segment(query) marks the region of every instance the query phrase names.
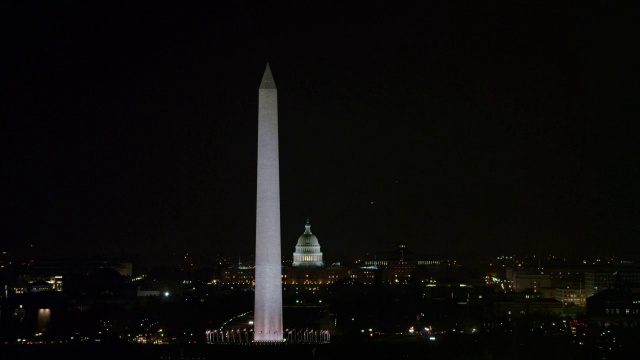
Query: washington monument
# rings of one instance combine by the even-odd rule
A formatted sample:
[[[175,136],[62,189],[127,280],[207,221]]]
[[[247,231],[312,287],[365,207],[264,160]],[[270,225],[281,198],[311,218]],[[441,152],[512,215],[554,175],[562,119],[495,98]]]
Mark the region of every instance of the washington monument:
[[[254,331],[254,342],[280,342],[284,341],[282,308],[281,249],[279,169],[278,129],[277,90],[269,65],[267,64],[259,89],[258,138],[257,169],[256,227],[255,278]]]

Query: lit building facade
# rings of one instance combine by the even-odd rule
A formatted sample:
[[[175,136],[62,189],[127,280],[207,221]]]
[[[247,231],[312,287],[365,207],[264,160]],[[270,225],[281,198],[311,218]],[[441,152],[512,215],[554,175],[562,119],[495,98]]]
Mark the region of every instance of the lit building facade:
[[[587,299],[586,304],[587,314],[592,325],[605,328],[614,327],[620,327],[627,328],[640,326],[640,293],[624,289],[609,288],[595,294]]]
[[[567,287],[565,288],[556,288],[554,295],[556,300],[561,301],[565,305],[575,305],[583,307],[586,306],[586,291],[581,287]]]
[[[295,247],[295,251],[293,254],[293,258],[292,267],[320,267],[324,266],[323,257],[317,237],[311,232],[311,227],[309,219],[307,220],[304,233],[299,238]]]
[[[608,271],[590,271],[584,273],[586,297],[589,297],[601,291],[614,288],[618,282],[625,284],[633,284],[637,286],[640,282],[640,269],[631,269],[619,272],[612,269]]]
[[[319,242],[316,236],[311,233],[309,221],[307,223],[304,234],[298,239],[291,266],[281,265],[281,283],[285,286],[295,286],[302,289],[312,290],[341,281],[357,282],[364,285],[406,285],[412,282],[428,283],[435,286],[433,274],[438,268],[456,266],[455,262],[447,260],[418,260],[414,259],[406,260],[390,257],[382,259],[370,259],[358,261],[355,266],[343,266],[339,263],[326,266],[323,260]],[[227,286],[246,287],[255,286],[255,267],[250,264],[243,265],[239,264],[222,269],[220,275],[220,284]],[[288,262],[283,260],[283,264]]]
[[[512,288],[516,292],[520,292],[530,288],[534,292],[541,292],[543,289],[551,287],[551,278],[549,274],[537,273],[527,273],[517,272],[514,274]]]

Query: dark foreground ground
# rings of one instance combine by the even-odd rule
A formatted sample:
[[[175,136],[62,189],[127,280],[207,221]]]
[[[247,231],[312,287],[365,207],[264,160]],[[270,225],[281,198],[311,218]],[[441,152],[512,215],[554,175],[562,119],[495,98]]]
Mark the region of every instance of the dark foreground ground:
[[[595,346],[572,344],[564,337],[533,337],[524,342],[515,341],[512,336],[491,336],[456,336],[442,337],[434,341],[418,336],[398,338],[391,337],[364,341],[343,341],[334,338],[330,344],[312,345],[176,345],[143,345],[122,343],[112,344],[85,343],[53,345],[0,345],[0,360],[25,359],[67,359],[93,359],[97,360],[110,359],[193,360],[231,359],[328,359],[332,360],[345,359],[452,359],[460,360],[475,359],[491,360],[506,359],[527,359],[557,359],[567,360],[578,359],[640,359],[639,347],[613,350],[599,348]]]

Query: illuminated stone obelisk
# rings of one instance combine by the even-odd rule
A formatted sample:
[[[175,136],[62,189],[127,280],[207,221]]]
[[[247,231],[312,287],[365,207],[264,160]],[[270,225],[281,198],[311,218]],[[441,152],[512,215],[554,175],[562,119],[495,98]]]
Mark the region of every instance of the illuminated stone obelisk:
[[[257,171],[256,233],[255,272],[254,336],[254,342],[280,342],[284,340],[283,329],[282,302],[280,206],[279,171],[278,128],[277,91],[269,65],[267,64],[259,89],[258,136]]]

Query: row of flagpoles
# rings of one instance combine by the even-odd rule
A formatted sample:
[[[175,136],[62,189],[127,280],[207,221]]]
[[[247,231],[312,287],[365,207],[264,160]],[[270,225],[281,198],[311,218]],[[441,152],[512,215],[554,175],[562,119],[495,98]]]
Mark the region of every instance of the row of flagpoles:
[[[254,333],[253,329],[248,329],[237,329],[225,330],[221,329],[211,330],[206,330],[206,340],[208,344],[248,344],[253,342],[254,338]],[[328,330],[321,330],[309,329],[301,330],[291,329],[293,330],[286,329],[283,334],[283,341],[290,343],[329,343],[330,339],[330,334]]]

